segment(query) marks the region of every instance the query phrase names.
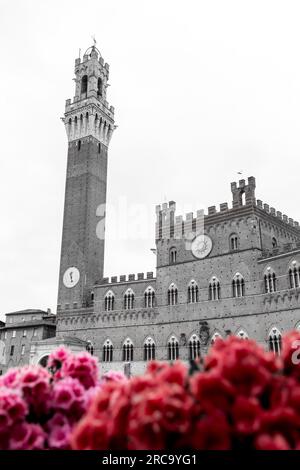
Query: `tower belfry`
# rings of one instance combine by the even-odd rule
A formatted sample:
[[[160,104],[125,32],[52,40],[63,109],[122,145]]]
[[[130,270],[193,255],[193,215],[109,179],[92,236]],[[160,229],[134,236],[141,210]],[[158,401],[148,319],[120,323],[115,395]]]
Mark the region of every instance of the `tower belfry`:
[[[62,119],[65,125],[68,141],[68,155],[61,253],[58,296],[58,308],[62,310],[77,307],[87,307],[91,302],[93,285],[103,277],[104,257],[104,231],[107,177],[107,156],[109,143],[114,129],[114,108],[108,104],[106,97],[109,75],[109,65],[105,63],[95,44],[88,49],[82,57],[75,60],[75,94],[73,100],[66,100],[65,113]],[[102,231],[96,229],[100,221],[102,225]]]

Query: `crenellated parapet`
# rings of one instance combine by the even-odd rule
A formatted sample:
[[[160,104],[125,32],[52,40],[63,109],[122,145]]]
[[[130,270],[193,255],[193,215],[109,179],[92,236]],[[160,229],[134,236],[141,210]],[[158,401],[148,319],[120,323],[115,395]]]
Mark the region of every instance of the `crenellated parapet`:
[[[123,275],[107,277],[103,278],[100,283],[101,285],[112,284],[123,283],[127,283],[141,281],[154,280],[155,278],[153,272],[145,272],[147,273],[142,273]]]
[[[256,200],[255,194],[256,184],[255,178],[251,176],[247,180],[247,182],[243,179],[238,182],[231,182],[231,190],[233,199],[231,208],[227,202],[220,203],[218,207],[214,205],[207,208],[206,214],[204,210],[198,210],[195,216],[192,212],[183,215],[176,215],[176,203],[173,201],[156,206],[156,240],[170,239],[171,238],[178,239],[185,238],[190,234],[198,234],[204,232],[204,226],[220,222],[232,217],[238,217],[253,213],[256,208],[263,211],[277,220],[289,227],[292,227],[300,232],[300,228],[299,223],[271,207],[260,200]]]
[[[298,222],[279,211],[272,207],[268,204],[260,200],[257,200],[256,207],[261,210],[263,211],[267,214],[273,217],[279,221],[283,222],[288,225],[295,228],[300,229],[299,222]]]

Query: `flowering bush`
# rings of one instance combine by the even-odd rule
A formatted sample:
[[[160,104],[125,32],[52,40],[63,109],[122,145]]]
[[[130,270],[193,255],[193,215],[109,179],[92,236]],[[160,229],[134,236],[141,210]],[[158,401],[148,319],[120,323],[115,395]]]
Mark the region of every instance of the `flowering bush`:
[[[98,361],[85,351],[76,355],[62,347],[51,354],[48,361],[48,370],[40,366],[28,366],[10,369],[4,376],[0,377],[0,449],[70,449],[70,437],[74,426],[87,410],[94,396],[101,387],[101,383],[106,380],[104,375],[101,382],[98,378]],[[112,375],[109,379],[110,382],[122,379],[120,375],[116,377]]]
[[[253,341],[231,337],[225,340],[217,340],[202,364],[194,364],[190,371],[184,364],[178,361],[172,365],[155,362],[150,363],[145,374],[128,380],[108,380],[94,396],[87,412],[75,428],[71,440],[73,449],[97,449],[104,450],[127,449],[200,449],[215,450],[240,448],[245,449],[300,449],[300,358],[297,354],[300,350],[300,332],[293,332],[284,337],[281,357],[266,352]],[[17,413],[23,416],[25,412],[16,399]]]

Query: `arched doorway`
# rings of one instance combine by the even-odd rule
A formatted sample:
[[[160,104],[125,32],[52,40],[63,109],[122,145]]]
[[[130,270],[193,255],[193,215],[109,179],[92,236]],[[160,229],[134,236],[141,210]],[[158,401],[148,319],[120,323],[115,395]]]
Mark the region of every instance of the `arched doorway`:
[[[39,361],[38,364],[41,365],[41,366],[46,368],[47,366],[48,361],[49,357],[49,355],[47,355],[43,356]]]

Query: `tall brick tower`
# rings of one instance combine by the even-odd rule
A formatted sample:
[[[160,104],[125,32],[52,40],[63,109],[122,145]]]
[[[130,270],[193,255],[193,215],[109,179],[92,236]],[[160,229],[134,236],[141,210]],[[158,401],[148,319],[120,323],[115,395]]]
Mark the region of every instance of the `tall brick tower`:
[[[94,284],[102,278],[104,262],[104,231],[107,176],[107,159],[108,147],[114,128],[114,108],[107,103],[106,96],[107,84],[109,76],[109,65],[105,63],[99,51],[94,45],[85,52],[82,60],[79,58],[75,60],[75,95],[72,103],[70,99],[66,100],[65,112],[63,120],[68,138],[68,153],[64,211],[60,267],[58,297],[58,309],[77,308],[90,306],[93,295],[92,290]]]

